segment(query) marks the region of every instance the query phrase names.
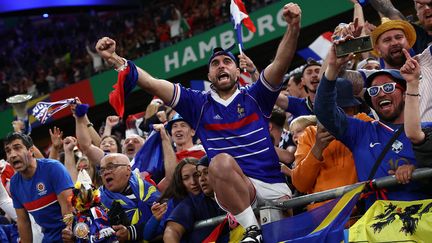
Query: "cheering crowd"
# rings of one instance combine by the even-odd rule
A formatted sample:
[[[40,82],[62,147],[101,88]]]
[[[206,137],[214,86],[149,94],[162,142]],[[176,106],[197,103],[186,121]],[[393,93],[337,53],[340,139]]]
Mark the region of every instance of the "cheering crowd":
[[[155,97],[147,107],[145,113],[126,130],[121,128],[121,117],[115,115],[107,116],[104,126],[97,130],[87,115],[88,107],[77,98],[71,106],[75,128],[75,135],[64,137],[60,128],[49,129],[52,143],[47,159],[32,142],[32,138],[18,129],[6,137],[4,144],[6,156],[1,165],[0,206],[5,213],[2,219],[8,227],[16,227],[21,242],[109,242],[113,241],[154,242],[263,242],[263,235],[254,211],[263,201],[289,200],[299,195],[310,194],[362,181],[394,175],[399,184],[364,198],[364,209],[359,207],[353,214],[363,214],[378,199],[409,201],[431,198],[428,181],[411,181],[413,170],[423,167],[431,167],[432,85],[432,0],[412,0],[420,23],[411,23],[387,0],[369,0],[383,18],[380,24],[372,25],[364,19],[361,5],[355,0],[351,0],[354,7],[354,17],[351,23],[338,25],[333,32],[333,42],[323,63],[309,60],[302,66],[287,74],[296,51],[301,27],[302,9],[295,3],[286,3],[281,10],[288,27],[275,50],[273,61],[260,70],[246,54],[234,55],[228,50],[216,47],[209,58],[207,78],[212,83],[211,92],[196,91],[157,77],[126,59],[117,40],[107,37],[99,38],[95,47],[98,56],[120,73],[115,94],[127,94],[137,86]],[[372,36],[373,48],[370,52],[336,55],[336,47],[364,35]],[[226,214],[226,220],[217,226],[194,228],[196,222]],[[319,207],[327,202],[319,202],[302,207],[283,211],[286,217]],[[251,74],[253,83],[240,87],[238,80],[242,70]],[[123,110],[124,101],[116,95],[115,111]]]

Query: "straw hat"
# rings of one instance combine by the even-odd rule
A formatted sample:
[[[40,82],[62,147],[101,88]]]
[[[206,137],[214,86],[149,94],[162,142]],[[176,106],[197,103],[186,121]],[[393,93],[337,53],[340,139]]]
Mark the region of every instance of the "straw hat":
[[[397,29],[398,29],[402,30],[405,34],[405,35],[410,47],[412,47],[414,44],[416,40],[416,33],[414,28],[413,27],[409,22],[401,20],[390,20],[389,18],[383,17],[381,20],[381,25],[377,26],[372,32],[371,35],[374,46],[381,34],[390,30]],[[371,51],[373,55],[379,56],[379,55],[375,50],[375,49]]]

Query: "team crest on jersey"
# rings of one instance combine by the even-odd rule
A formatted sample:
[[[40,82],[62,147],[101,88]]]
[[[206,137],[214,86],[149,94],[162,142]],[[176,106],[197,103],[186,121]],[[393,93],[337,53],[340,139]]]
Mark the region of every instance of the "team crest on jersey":
[[[241,118],[245,116],[245,112],[243,106],[242,108],[240,104],[238,104],[237,107],[238,117]]]
[[[402,151],[403,147],[403,143],[397,140],[395,140],[395,141],[392,145],[392,150],[396,153],[398,153]]]
[[[38,184],[37,182],[36,188],[38,192],[38,195],[41,196],[45,194],[46,194],[47,190],[46,192],[46,188],[43,182],[39,182]]]

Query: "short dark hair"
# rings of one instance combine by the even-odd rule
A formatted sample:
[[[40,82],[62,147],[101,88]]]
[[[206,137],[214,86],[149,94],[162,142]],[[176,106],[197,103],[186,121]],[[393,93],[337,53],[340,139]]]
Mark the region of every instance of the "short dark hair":
[[[4,141],[4,146],[6,146],[14,141],[18,139],[21,140],[25,147],[28,149],[32,147],[34,145],[32,140],[31,137],[23,133],[17,132],[12,132],[7,135]]]
[[[286,120],[286,116],[285,111],[278,107],[274,108],[273,108],[270,119],[270,122],[274,124],[280,128],[283,128],[285,124]]]

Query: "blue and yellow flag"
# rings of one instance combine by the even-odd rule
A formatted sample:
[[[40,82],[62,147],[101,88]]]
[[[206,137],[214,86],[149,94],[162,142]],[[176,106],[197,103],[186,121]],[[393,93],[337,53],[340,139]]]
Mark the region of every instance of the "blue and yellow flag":
[[[339,198],[331,201],[319,207],[307,212],[288,218],[267,224],[262,226],[263,236],[265,242],[305,242],[309,243],[316,242],[340,242],[344,240],[344,227],[364,187],[364,183],[358,187],[350,191]]]
[[[391,201],[377,200],[368,210],[349,230],[349,242],[432,242],[432,198],[427,200],[409,201]]]

